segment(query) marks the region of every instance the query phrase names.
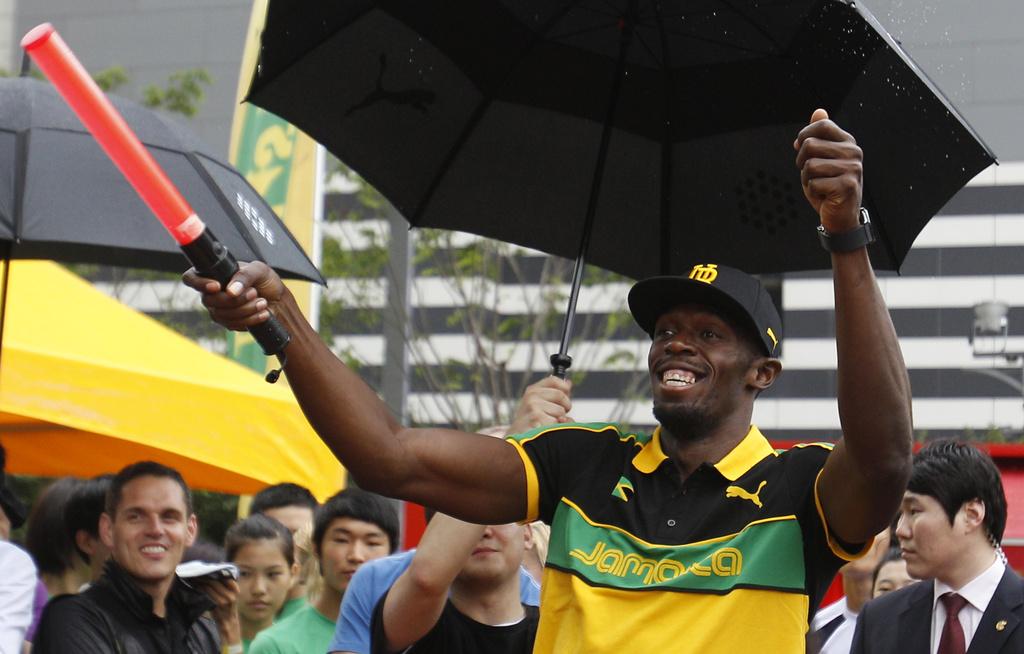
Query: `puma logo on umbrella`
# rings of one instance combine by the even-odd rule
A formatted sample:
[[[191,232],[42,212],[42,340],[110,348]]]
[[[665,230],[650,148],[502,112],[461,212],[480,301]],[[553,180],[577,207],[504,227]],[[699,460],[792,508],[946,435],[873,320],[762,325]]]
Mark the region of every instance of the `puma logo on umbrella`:
[[[408,105],[425,114],[427,113],[427,104],[433,104],[435,97],[435,93],[428,89],[413,88],[399,91],[386,90],[383,86],[383,79],[387,61],[386,55],[382,54],[379,57],[380,67],[376,82],[376,88],[367,95],[363,100],[346,111],[345,116],[348,117],[357,111],[368,107],[378,102],[384,101],[399,105]]]
[[[763,505],[759,497],[761,491],[768,483],[764,480],[760,482],[756,491],[752,493],[741,487],[733,485],[726,488],[726,498],[738,498],[748,500],[755,504],[758,507],[762,509]]]

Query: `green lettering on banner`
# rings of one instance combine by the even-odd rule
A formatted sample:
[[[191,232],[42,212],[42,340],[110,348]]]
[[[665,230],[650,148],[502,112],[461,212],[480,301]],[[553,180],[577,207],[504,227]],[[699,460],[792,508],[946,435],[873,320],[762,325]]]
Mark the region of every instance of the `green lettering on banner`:
[[[276,213],[281,214],[286,201],[294,147],[298,132],[296,128],[273,114],[254,106],[248,106],[246,111],[234,164],[242,173],[259,194],[269,203]]]
[[[234,165],[278,215],[283,215],[291,176],[292,156],[298,132],[296,128],[273,114],[255,106],[249,105],[243,109],[244,117]],[[266,358],[259,345],[248,338],[238,338],[234,332],[229,332],[227,339],[227,353],[230,358],[261,373],[266,369]]]
[[[802,592],[805,587],[802,536],[798,522],[792,518],[753,523],[730,538],[695,544],[672,546],[657,546],[643,543],[622,532],[592,525],[572,505],[562,502],[557,508],[552,526],[548,561],[556,567],[572,571],[595,584],[634,590],[646,589],[687,590],[710,592],[725,592],[737,586],[754,587]]]

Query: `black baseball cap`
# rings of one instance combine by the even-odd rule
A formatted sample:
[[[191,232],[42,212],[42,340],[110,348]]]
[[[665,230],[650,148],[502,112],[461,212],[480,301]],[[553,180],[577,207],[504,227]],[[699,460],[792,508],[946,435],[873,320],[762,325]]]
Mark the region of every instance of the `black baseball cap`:
[[[667,311],[678,305],[690,302],[712,306],[741,321],[742,326],[755,330],[766,355],[775,356],[782,339],[782,325],[780,316],[769,294],[758,279],[740,270],[719,264],[698,264],[693,266],[688,276],[665,276],[646,279],[634,285],[628,295],[629,308],[637,324],[652,337],[657,319]]]

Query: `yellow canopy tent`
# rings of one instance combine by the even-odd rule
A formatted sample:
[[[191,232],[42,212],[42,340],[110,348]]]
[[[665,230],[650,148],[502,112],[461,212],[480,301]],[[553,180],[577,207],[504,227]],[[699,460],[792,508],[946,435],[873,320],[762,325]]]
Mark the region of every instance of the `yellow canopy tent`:
[[[117,302],[51,261],[11,261],[0,367],[0,439],[8,451],[8,472],[52,476],[86,476],[115,471],[134,460],[153,459],[179,469],[192,487],[231,493],[252,493],[269,484],[288,480],[305,486],[322,499],[344,486],[344,470],[308,424],[285,384],[267,385],[260,375],[223,357],[213,354],[150,318]]]

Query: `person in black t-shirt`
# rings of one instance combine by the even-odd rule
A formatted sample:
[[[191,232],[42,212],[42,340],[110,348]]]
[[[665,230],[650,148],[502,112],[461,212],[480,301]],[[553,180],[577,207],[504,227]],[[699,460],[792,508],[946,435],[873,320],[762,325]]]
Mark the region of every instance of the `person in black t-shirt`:
[[[519,568],[531,540],[531,530],[516,524],[483,526],[466,523],[439,513],[432,517],[409,568],[403,573],[377,605],[373,617],[371,646],[374,654],[407,651],[419,654],[432,653],[466,654],[470,653],[525,654],[532,651],[538,619],[537,609],[520,603]]]

